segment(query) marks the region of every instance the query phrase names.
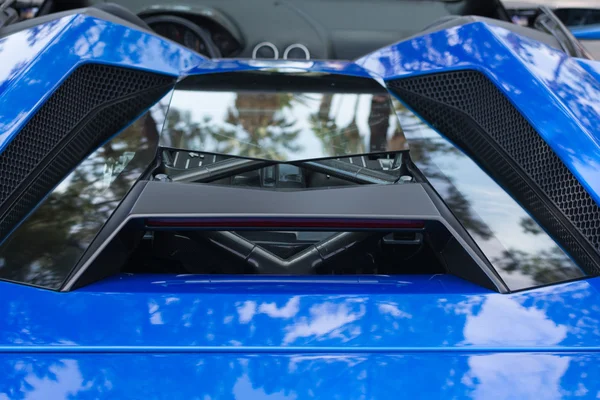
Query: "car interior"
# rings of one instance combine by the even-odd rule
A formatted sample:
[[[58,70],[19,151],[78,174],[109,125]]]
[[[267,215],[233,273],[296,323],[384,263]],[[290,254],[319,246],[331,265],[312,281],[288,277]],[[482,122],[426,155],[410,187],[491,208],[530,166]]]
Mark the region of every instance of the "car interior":
[[[18,1],[11,5],[18,10],[20,22],[0,29],[0,37],[25,28],[77,11],[106,18],[117,18],[120,22],[151,31],[191,49],[209,58],[238,58],[310,60],[353,60],[378,49],[413,36],[478,21],[492,23],[547,44],[575,56],[583,56],[580,48],[564,26],[548,9],[535,15],[526,27],[512,23],[509,14],[498,0],[421,1],[417,0],[377,1],[352,0],[344,2],[343,7],[353,11],[340,13],[341,2],[337,0],[270,0],[228,1],[212,0],[157,3],[146,0],[122,0],[117,3],[107,3],[95,0],[45,0],[39,4]]]

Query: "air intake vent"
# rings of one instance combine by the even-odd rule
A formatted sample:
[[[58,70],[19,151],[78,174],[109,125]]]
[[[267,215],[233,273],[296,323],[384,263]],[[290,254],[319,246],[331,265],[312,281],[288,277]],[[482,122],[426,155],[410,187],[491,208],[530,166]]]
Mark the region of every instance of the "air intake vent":
[[[600,208],[543,139],[492,82],[477,71],[458,71],[404,79],[388,82],[389,88],[441,133],[451,140],[474,160],[515,198],[579,264],[589,274],[597,275],[600,271]]]
[[[56,91],[0,154],[0,239],[4,238],[17,223],[30,212],[53,187],[57,184],[86,156],[163,96],[175,84],[172,77],[110,66],[87,64],[77,69]]]

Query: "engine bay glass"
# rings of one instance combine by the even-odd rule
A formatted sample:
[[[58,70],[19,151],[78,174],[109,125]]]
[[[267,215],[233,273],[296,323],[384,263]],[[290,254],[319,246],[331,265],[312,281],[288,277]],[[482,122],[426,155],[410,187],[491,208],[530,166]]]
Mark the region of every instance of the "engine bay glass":
[[[345,85],[341,85],[324,77],[308,77],[301,75],[259,73],[231,74],[231,81],[185,80],[175,88],[169,107],[166,122],[161,135],[161,145],[167,147],[266,160],[292,161],[406,150],[406,142],[391,104],[388,92],[373,81],[362,78],[354,78]],[[270,77],[269,81],[263,83],[264,77]]]
[[[174,184],[189,188],[203,186],[200,191],[169,199],[163,216],[156,210],[161,196],[150,198],[153,218],[135,226],[135,246],[127,249],[118,271],[133,273],[333,275],[423,274],[456,273],[456,268],[474,262],[445,226],[418,221],[349,223],[349,213],[337,218],[307,222],[307,216],[315,212],[315,203],[331,207],[329,217],[350,205],[364,214],[391,216],[408,215],[404,188],[431,186],[440,198],[510,291],[580,278],[586,275],[517,203],[473,161],[374,82],[363,78],[278,74],[269,73],[190,76],[143,117],[84,161],[74,173],[85,177],[83,190],[73,183],[73,177],[67,177],[0,247],[0,278],[58,289],[137,180],[153,181],[172,194]],[[236,200],[240,196],[253,197],[246,190],[268,191],[267,197],[289,193],[272,205],[288,204],[283,216],[296,218],[290,226],[261,217],[242,221],[228,220],[221,215],[216,222],[200,212],[201,220],[169,220],[169,214],[181,212],[183,202],[203,205],[196,200],[210,190],[208,186],[226,188],[230,195],[219,199],[217,203],[241,204],[240,215],[247,215],[251,205]],[[326,200],[314,203],[298,200],[305,194],[362,188],[364,199],[348,195],[331,204]],[[382,209],[381,186],[392,190],[392,208]],[[31,242],[53,237],[52,249]],[[73,211],[73,199],[84,199],[86,204]],[[62,257],[49,257],[51,250]],[[93,173],[80,174],[94,166]],[[53,218],[64,213],[68,218]]]

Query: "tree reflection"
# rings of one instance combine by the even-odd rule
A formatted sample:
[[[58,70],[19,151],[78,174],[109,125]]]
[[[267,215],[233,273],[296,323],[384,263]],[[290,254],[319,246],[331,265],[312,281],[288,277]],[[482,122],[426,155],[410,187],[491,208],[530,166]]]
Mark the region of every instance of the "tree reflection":
[[[62,360],[54,359],[45,359],[40,357],[26,356],[20,356],[17,361],[10,358],[0,361],[0,369],[4,375],[1,383],[0,381],[0,392],[6,398],[15,400],[29,398],[30,394],[35,392],[36,388],[29,383],[34,379],[57,382],[57,376],[55,372],[59,369],[64,368],[65,364]]]
[[[324,155],[355,154],[360,154],[365,153],[364,145],[358,129],[357,120],[357,113],[359,105],[359,97],[357,96],[354,106],[353,116],[350,123],[346,126],[338,126],[331,109],[333,102],[334,94],[323,94],[320,103],[318,111],[312,114],[309,118],[310,125],[317,138],[321,141]]]
[[[438,181],[443,183],[444,192],[442,196],[444,201],[457,218],[470,233],[476,235],[485,240],[491,239],[492,235],[490,228],[476,215],[470,202],[456,187],[454,183],[454,177],[440,170],[436,163],[440,156],[455,155],[460,156],[461,152],[448,141],[443,141],[432,138],[422,138],[423,131],[430,131],[429,127],[400,102],[394,102],[394,107],[400,119],[402,128],[409,139],[410,158],[429,181]],[[437,185],[435,189],[440,190],[441,185]]]
[[[390,108],[389,96],[385,94],[329,93],[278,93],[254,91],[248,92],[221,92],[180,90],[175,92],[169,113],[163,143],[169,146],[181,148],[256,158],[265,158],[284,161],[304,158],[337,157],[352,154],[364,154],[370,152],[399,151],[406,149],[406,140],[401,129]],[[192,106],[190,99],[198,99],[198,106]],[[321,146],[309,145],[316,138]]]
[[[520,225],[524,233],[534,235],[538,235],[543,233],[543,230],[541,228],[532,218],[528,217],[523,217],[525,218],[521,218]]]
[[[566,255],[560,247],[554,246],[549,249],[532,252],[527,252],[512,248],[504,251],[502,255],[491,260],[494,265],[508,273],[513,273],[517,272],[529,276],[535,284],[546,284],[550,282],[559,282],[573,279],[581,276],[581,272]],[[530,217],[521,218],[520,226],[524,233],[530,235],[539,235],[544,233],[540,226]]]
[[[400,151],[406,149],[406,140],[402,128],[398,124],[390,125],[390,118],[394,111],[390,107],[389,96],[385,94],[370,96],[370,103],[365,124],[369,131],[362,136],[359,127],[359,121],[364,111],[360,109],[361,95],[352,95],[355,99],[350,121],[346,126],[339,126],[336,121],[340,112],[339,107],[333,110],[334,100],[335,94],[323,94],[320,103],[318,111],[311,114],[309,121],[312,130],[322,143],[324,155],[331,156],[350,154],[362,154],[370,152]],[[341,105],[341,98],[338,98],[337,105]],[[389,139],[390,129],[394,130]],[[344,112],[348,112],[347,108]]]
[[[409,141],[411,159],[439,193],[444,201],[475,240],[512,289],[519,289],[532,286],[574,279],[582,276],[581,272],[565,254],[544,232],[540,225],[527,215],[525,211],[517,204],[506,204],[513,210],[508,214],[489,209],[499,207],[503,202],[511,200],[502,187],[489,185],[494,181],[485,181],[483,173],[465,177],[466,166],[472,161],[457,148],[430,128],[401,104],[397,102],[396,109]],[[515,218],[518,222],[514,223],[513,233],[510,238],[506,232],[506,217]],[[457,173],[452,168],[462,165],[462,175]],[[476,208],[465,195],[471,196],[471,200],[479,202]],[[438,167],[437,163],[445,165],[445,170]],[[482,186],[481,192],[472,188]],[[468,181],[476,178],[480,180],[471,183]],[[520,246],[513,243],[520,241],[524,244]],[[464,196],[458,188],[465,191]],[[474,197],[484,195],[482,199]],[[520,238],[515,242],[514,237]]]
[[[287,152],[297,152],[302,148],[296,142],[301,129],[297,127],[297,121],[293,116],[293,109],[295,105],[302,104],[302,97],[289,93],[237,93],[233,106],[228,109],[223,124],[215,124],[211,118],[206,117],[200,125],[203,137],[209,136],[217,144],[212,151],[224,154],[234,154],[245,157],[274,159],[283,161]]]
[[[436,180],[442,182],[444,190],[442,194],[443,200],[452,212],[468,231],[484,240],[490,239],[493,235],[491,230],[480,218],[474,211],[470,201],[456,188],[453,177],[445,174],[438,168],[434,160],[438,155],[457,152],[456,148],[447,143],[430,140],[420,140],[416,141],[410,141],[410,155],[412,160],[423,174],[431,181]],[[441,185],[437,185],[435,189],[440,190]]]
[[[490,261],[496,268],[500,268],[507,273],[513,273],[517,272],[530,277],[533,282],[538,285],[569,280],[579,277],[581,274],[577,273],[577,269],[573,268],[573,263],[558,246],[546,250],[542,250],[535,252],[527,252],[516,249],[509,249],[504,251],[500,257],[496,257]]]
[[[99,230],[137,179],[153,158],[157,143],[156,125],[146,121],[150,116],[146,115],[116,137],[94,152],[57,186],[53,192],[0,247],[0,276],[5,279],[15,280],[52,288],[57,288]],[[153,132],[148,127],[154,127]]]
[[[166,118],[164,128],[165,132],[168,132],[168,145],[175,148],[200,148],[206,139],[206,134],[208,130],[206,125],[210,123],[210,120],[205,120],[201,122],[194,122],[190,112],[172,107],[168,111],[165,109]]]

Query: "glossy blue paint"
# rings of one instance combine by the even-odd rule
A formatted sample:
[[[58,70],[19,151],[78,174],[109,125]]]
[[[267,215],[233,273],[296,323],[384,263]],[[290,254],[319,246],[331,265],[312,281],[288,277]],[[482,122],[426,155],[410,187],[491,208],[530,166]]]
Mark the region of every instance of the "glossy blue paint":
[[[83,63],[92,62],[139,69],[175,76],[179,76],[181,72],[203,62],[204,58],[172,42],[147,33],[85,15],[74,15],[48,22],[0,39],[0,57],[3,61],[0,66],[0,151],[5,147],[33,113],[51,94],[54,90],[75,68]]]
[[[348,278],[300,280],[296,278],[222,279],[198,276],[139,275],[135,276],[121,275],[70,293],[62,293],[1,282],[0,320],[5,322],[0,337],[0,348],[30,346],[180,346],[269,347],[342,348],[445,348],[460,347],[466,349],[520,348],[526,350],[573,347],[600,347],[600,297],[593,280],[576,282],[507,295],[495,293],[449,275],[363,280]]]
[[[536,129],[584,186],[596,201],[600,202],[600,147],[600,82],[580,62],[549,46],[498,27],[481,22],[476,22],[414,38],[377,51],[357,61],[364,68],[386,80],[460,69],[475,69],[487,75],[506,95]]]
[[[576,60],[582,67],[583,68],[587,70],[589,74],[593,76],[599,81],[600,81],[600,62],[596,61],[580,59]]]
[[[67,294],[0,282],[0,374],[0,392],[10,398],[33,396],[44,398],[81,397],[140,398],[342,398],[521,398],[555,398],[577,394],[594,397],[600,390],[596,377],[600,363],[600,279],[581,281],[507,295],[491,292],[449,275],[366,278],[249,278],[245,279],[199,276],[121,275]]]
[[[600,368],[600,279],[592,279],[505,295],[491,292],[451,276],[412,276],[396,278],[220,278],[196,276],[137,276],[121,275],[70,293],[59,293],[0,281],[0,393],[9,398],[37,397],[42,398],[280,398],[525,398],[597,397],[600,390],[596,377]],[[600,196],[599,162],[600,158],[600,91],[598,63],[572,59],[540,43],[480,22],[420,37],[382,49],[354,63],[334,62],[210,61],[156,36],[81,15],[64,18],[0,39],[0,57],[10,62],[0,64],[0,149],[5,146],[36,109],[76,66],[92,61],[174,75],[265,69],[328,72],[387,80],[455,69],[477,69],[489,76],[529,120],[597,200]]]
[[[593,24],[595,25],[590,25],[574,27],[570,28],[571,31],[576,38],[580,39],[595,40],[600,39],[600,24]]]
[[[5,378],[0,383],[0,393],[11,399],[30,398],[53,399],[73,398],[82,399],[114,398],[125,399],[242,399],[258,400],[318,398],[324,399],[523,399],[596,398],[599,387],[596,377],[600,371],[600,354],[529,353],[513,354],[492,353],[474,354],[466,352],[462,354],[413,354],[395,355],[373,354],[333,354],[313,355],[301,354],[267,355],[195,354],[68,354],[0,355],[0,372]]]

